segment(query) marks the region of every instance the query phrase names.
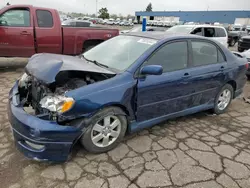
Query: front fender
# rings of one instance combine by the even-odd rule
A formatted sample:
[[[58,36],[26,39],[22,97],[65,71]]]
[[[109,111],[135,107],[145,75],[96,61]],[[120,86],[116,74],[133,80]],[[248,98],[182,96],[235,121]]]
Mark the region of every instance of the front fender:
[[[60,118],[67,119],[72,119],[84,117],[90,117],[99,110],[108,106],[115,106],[122,107],[123,110],[129,114],[128,119],[133,121],[135,118],[135,95],[137,80],[131,78],[126,76],[118,76],[105,81],[84,87],[68,93],[67,96],[74,98],[76,101],[74,107],[69,111],[63,114]]]

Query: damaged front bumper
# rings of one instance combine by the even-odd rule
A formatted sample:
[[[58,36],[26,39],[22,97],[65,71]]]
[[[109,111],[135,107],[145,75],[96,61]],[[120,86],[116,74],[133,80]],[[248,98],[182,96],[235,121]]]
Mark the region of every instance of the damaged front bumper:
[[[62,162],[67,160],[70,152],[74,144],[78,139],[82,133],[81,129],[73,126],[64,126],[60,125],[55,122],[51,121],[43,120],[35,116],[28,114],[23,108],[20,102],[18,91],[18,82],[16,82],[14,86],[11,90],[9,94],[9,105],[8,112],[9,120],[12,126],[13,134],[15,143],[19,151],[20,151],[27,157],[31,159],[42,161]]]

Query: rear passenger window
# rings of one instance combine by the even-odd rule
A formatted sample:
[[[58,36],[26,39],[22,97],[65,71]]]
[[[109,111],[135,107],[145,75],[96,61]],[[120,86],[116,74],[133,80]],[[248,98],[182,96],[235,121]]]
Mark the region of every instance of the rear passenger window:
[[[215,29],[213,28],[204,28],[204,36],[207,37],[215,37]]]
[[[212,64],[218,63],[225,62],[224,56],[223,55],[219,49],[214,45],[210,43],[206,42],[194,41],[192,43],[193,61],[193,66],[200,66]]]
[[[37,10],[36,13],[37,17],[38,27],[49,28],[53,27],[53,18],[51,12],[46,10]]]
[[[224,29],[220,28],[215,28],[216,32],[216,37],[226,37],[226,34]]]
[[[188,57],[188,51],[187,42],[172,42],[174,43],[167,44],[154,53],[150,58],[144,65],[161,65],[163,68],[163,72],[170,72],[183,69],[187,67]]]

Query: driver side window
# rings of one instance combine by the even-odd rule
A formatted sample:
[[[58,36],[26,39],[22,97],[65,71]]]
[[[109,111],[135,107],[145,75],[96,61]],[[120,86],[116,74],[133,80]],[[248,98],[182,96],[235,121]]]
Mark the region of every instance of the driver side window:
[[[163,72],[170,72],[179,70],[187,68],[188,60],[188,46],[186,41],[179,41],[177,42],[173,42],[165,45],[155,52],[144,64],[145,65],[161,65],[163,68]]]
[[[190,33],[192,34],[202,36],[203,35],[202,32],[202,28],[195,28],[197,29],[193,29],[195,30]]]
[[[11,9],[4,13],[0,16],[0,25],[4,26],[15,27],[29,27],[30,25],[30,14],[29,10],[25,9]]]

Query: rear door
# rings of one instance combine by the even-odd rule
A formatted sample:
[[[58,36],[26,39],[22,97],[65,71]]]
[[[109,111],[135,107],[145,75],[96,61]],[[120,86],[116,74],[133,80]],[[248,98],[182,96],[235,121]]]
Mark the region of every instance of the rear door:
[[[228,66],[226,61],[225,56],[219,47],[214,43],[209,41],[203,40],[192,40],[190,41],[192,62],[190,69],[191,81],[194,85],[195,90],[195,94],[192,98],[193,102],[193,106],[205,105],[209,104],[213,104],[215,96],[217,95],[218,91],[223,85],[226,79],[226,75],[228,71]]]
[[[228,41],[228,37],[226,29],[222,28],[215,28],[215,40],[216,40],[222,44],[227,47],[228,46],[227,41]]]
[[[35,30],[36,34],[37,50],[38,53],[44,53],[42,52],[61,54],[62,52],[62,37],[61,22],[57,12],[54,10],[49,10],[40,8],[35,10]]]
[[[24,7],[22,8],[16,8],[7,10],[7,11],[0,15],[0,56],[7,56],[11,57],[15,56],[20,57],[29,57],[35,53],[34,40],[33,24],[32,19],[32,15],[29,9],[29,8]]]

